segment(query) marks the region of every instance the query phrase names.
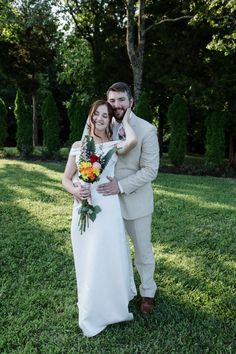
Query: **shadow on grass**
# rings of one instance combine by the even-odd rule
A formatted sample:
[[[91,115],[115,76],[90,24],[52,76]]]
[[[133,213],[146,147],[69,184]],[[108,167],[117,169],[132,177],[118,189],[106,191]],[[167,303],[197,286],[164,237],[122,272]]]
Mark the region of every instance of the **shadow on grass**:
[[[10,220],[6,213],[1,214],[1,276],[2,280],[1,301],[2,308],[1,317],[3,333],[1,343],[1,353],[48,353],[77,352],[77,323],[76,300],[74,269],[71,252],[63,252],[68,234],[61,230],[51,232],[37,223],[27,211],[17,206],[13,206]]]
[[[57,179],[50,176],[50,171],[57,172],[61,172],[63,167],[59,164],[53,163],[48,164],[46,163],[41,163],[37,164],[29,162],[20,162],[8,163],[0,169],[0,177],[4,186],[6,193],[2,193],[1,200],[4,198],[8,198],[8,200],[16,200],[16,198],[24,197],[26,195],[26,191],[31,194],[31,199],[42,201],[46,203],[56,202],[57,200],[51,194],[51,190],[59,191],[63,190],[61,183],[61,181]],[[25,164],[27,165],[27,169],[24,168]],[[39,172],[39,167],[43,169]],[[18,185],[20,188],[19,190]]]

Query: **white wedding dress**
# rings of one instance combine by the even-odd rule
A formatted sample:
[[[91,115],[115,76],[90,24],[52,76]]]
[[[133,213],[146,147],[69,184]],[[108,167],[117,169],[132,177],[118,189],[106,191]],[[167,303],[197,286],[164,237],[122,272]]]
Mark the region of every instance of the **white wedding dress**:
[[[96,192],[96,186],[100,183],[108,182],[106,176],[114,176],[114,167],[118,156],[114,153],[111,159],[101,175],[99,181],[91,184],[91,199],[93,205],[99,205],[103,211],[98,213],[94,222],[90,221],[86,231],[81,234],[78,225],[80,204],[75,201],[73,208],[71,230],[72,243],[76,274],[77,284],[79,316],[79,325],[85,336],[94,336],[103,330],[107,325],[123,321],[128,321],[133,319],[133,314],[129,312],[128,306],[129,302],[136,294],[136,290],[133,277],[133,271],[130,256],[128,242],[121,213],[118,195],[104,196]],[[105,153],[114,146],[114,142],[110,142],[100,145],[96,145],[96,149],[103,149],[97,153]],[[80,153],[78,149],[72,149],[70,154],[75,156],[78,163]],[[73,182],[80,181],[77,174],[73,177]]]

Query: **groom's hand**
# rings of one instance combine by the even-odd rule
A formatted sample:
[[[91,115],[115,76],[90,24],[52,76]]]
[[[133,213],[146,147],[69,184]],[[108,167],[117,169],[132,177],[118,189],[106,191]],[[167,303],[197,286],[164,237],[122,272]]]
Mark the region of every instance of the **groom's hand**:
[[[104,183],[97,186],[97,192],[102,194],[103,196],[107,196],[112,195],[119,194],[120,191],[118,183],[116,179],[111,177],[106,176],[109,181],[108,183]]]

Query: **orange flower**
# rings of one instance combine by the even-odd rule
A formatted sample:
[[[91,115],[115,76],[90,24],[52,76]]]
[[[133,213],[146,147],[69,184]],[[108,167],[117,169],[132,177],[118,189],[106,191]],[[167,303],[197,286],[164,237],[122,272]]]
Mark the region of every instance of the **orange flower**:
[[[94,181],[94,180],[96,177],[96,175],[95,175],[92,167],[88,166],[89,167],[84,167],[80,168],[80,172],[84,180],[89,181]]]

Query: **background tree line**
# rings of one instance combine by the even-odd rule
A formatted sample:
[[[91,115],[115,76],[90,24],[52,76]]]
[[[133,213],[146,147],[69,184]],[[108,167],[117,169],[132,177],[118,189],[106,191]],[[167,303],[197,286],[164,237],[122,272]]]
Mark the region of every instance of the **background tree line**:
[[[24,0],[12,1],[0,0],[0,96],[5,105],[6,113],[1,128],[6,125],[6,133],[2,134],[5,146],[15,146],[17,142],[17,121],[14,114],[16,94],[18,88],[22,92],[31,118],[32,134],[32,147],[45,144],[45,133],[44,103],[49,94],[54,99],[57,111],[54,126],[60,137],[55,144],[55,149],[59,146],[67,146],[80,132],[85,120],[89,104],[96,98],[105,96],[106,88],[115,81],[124,81],[129,83],[135,94],[136,112],[142,111],[144,116],[158,126],[159,139],[162,151],[166,151],[168,145],[172,151],[178,151],[178,147],[172,145],[184,135],[185,146],[180,154],[191,153],[205,154],[210,162],[218,164],[222,163],[223,158],[227,158],[232,166],[236,166],[236,105],[234,96],[236,87],[235,60],[235,4],[231,1],[202,0],[198,1],[163,0],[91,1],[66,0],[59,2],[40,0]],[[178,158],[174,164],[180,164],[182,160]],[[146,107],[146,115],[141,107]],[[217,150],[221,150],[220,159]]]

